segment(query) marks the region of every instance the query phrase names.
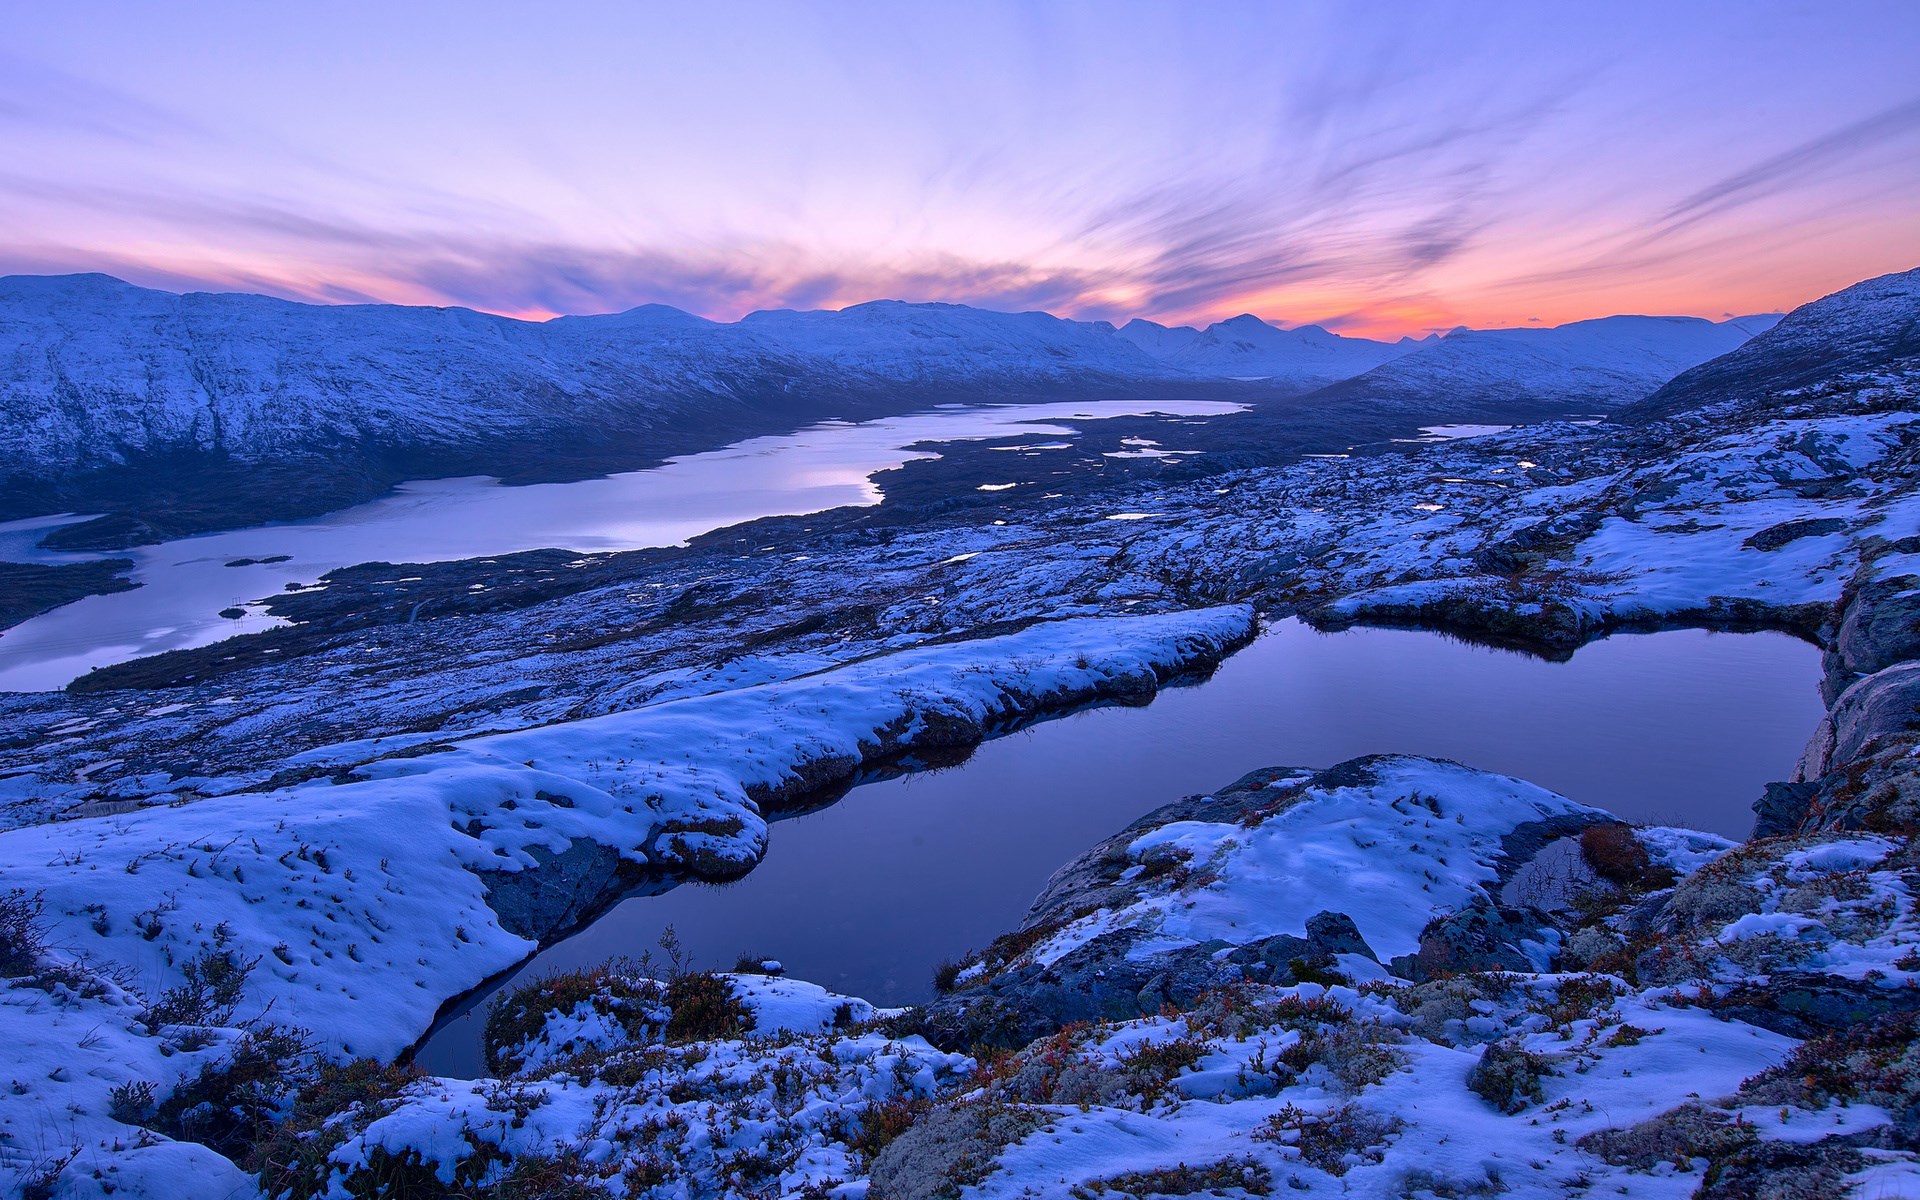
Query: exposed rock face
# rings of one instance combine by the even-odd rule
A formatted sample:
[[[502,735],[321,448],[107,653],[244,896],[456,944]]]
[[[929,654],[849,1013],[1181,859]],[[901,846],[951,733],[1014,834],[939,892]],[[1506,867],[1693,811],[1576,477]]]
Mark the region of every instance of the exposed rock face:
[[[1472,971],[1537,969],[1550,959],[1554,935],[1543,912],[1486,904],[1438,918],[1421,932],[1420,947],[1415,954],[1396,957],[1389,966],[1397,976],[1417,982]],[[1530,942],[1537,948],[1531,957],[1523,947]]]
[[[1910,734],[1920,727],[1920,662],[1910,661],[1896,664],[1859,680],[1839,696],[1829,717],[1832,741],[1820,766],[1829,768],[1854,761],[1880,738]]]
[[[1885,554],[1861,566],[1843,598],[1840,618],[1827,655],[1824,691],[1829,704],[1860,679],[1898,663],[1920,657],[1920,577],[1919,538],[1907,538],[1898,544],[1905,552]],[[1881,566],[1898,562],[1905,567]]]
[[[486,899],[505,930],[536,941],[546,941],[574,928],[602,910],[613,898],[638,884],[645,870],[614,850],[585,838],[573,838],[558,854],[542,846],[531,847],[528,852],[538,865],[513,872],[488,873]]]
[[[1920,577],[1907,567],[1920,564],[1911,550],[1897,551],[1883,545],[1880,553],[1863,565],[1849,586],[1835,633],[1826,652],[1824,689],[1830,709],[1810,738],[1791,782],[1773,785],[1757,804],[1756,837],[1825,829],[1902,829],[1920,817],[1920,762],[1913,751],[1920,746]]]

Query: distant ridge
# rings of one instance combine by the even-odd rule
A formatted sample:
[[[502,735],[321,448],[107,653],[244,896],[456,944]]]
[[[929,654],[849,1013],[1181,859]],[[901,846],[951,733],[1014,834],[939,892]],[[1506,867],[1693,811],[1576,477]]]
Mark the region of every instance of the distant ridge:
[[[1300,386],[1318,387],[1350,377],[1420,349],[1423,343],[1408,338],[1394,344],[1338,335],[1314,325],[1283,330],[1249,313],[1197,330],[1188,327],[1170,328],[1138,319],[1119,329],[1119,335],[1166,364],[1197,374],[1238,379],[1273,379]]]
[[[1621,411],[1620,420],[1652,420],[1723,399],[1757,400],[1772,394],[1821,383],[1840,374],[1864,375],[1882,371],[1920,371],[1920,267],[1867,280],[1795,309],[1768,330],[1725,355],[1680,374],[1644,400]]]
[[[1314,393],[1316,403],[1359,402],[1405,410],[1430,408],[1450,396],[1479,403],[1568,412],[1602,412],[1645,398],[1676,374],[1735,349],[1780,318],[1766,314],[1712,322],[1695,317],[1613,316],[1542,329],[1456,330],[1420,350]]]

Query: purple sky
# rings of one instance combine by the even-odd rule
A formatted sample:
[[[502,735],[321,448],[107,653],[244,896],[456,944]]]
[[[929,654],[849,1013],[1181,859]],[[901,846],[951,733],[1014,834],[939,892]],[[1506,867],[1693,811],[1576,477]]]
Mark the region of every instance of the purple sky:
[[[1244,312],[1373,332],[1562,321],[1620,311],[1721,314],[1785,308],[1866,276],[1920,265],[1920,3],[1294,4],[1062,3],[1038,4],[497,5],[476,3],[12,5],[0,45],[0,273],[101,270],[160,287],[258,290],[307,299],[454,303],[514,314],[609,311],[656,300],[724,319],[761,307],[832,307],[883,296],[1102,317],[1205,321]]]

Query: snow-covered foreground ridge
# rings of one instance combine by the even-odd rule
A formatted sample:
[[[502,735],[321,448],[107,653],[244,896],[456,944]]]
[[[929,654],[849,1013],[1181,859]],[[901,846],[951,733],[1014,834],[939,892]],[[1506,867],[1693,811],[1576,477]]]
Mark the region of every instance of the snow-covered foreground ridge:
[[[1905,1196],[1920,1182],[1911,1129],[1920,1080],[1911,1034],[1920,1005],[1920,912],[1908,835],[1826,832],[1741,846],[1685,830],[1628,828],[1522,782],[1427,759],[1360,759],[1318,774],[1276,767],[1154,813],[1062,872],[1049,899],[1088,910],[1065,925],[1042,916],[963,969],[932,1013],[887,1013],[799,982],[743,974],[652,980],[631,967],[558,976],[509,997],[488,1027],[499,1080],[413,1079],[394,1073],[304,1088],[258,1161],[268,1194],[299,1196],[937,1197],[1240,1196]],[[242,1195],[253,1185],[192,1146],[163,1142],[90,1160],[141,1195],[201,1194],[155,1184],[155,1163],[188,1163]],[[1588,830],[1557,873],[1539,872],[1541,843],[1576,829]],[[971,1055],[952,1043],[941,1010],[976,1010]],[[1020,1004],[1057,1018],[1034,1036],[1008,1022]],[[95,1195],[82,1176],[64,1194]]]
[[[749,869],[766,847],[762,804],[796,798],[906,749],[965,746],[1008,723],[1094,700],[1144,701],[1162,679],[1212,663],[1253,631],[1251,610],[1233,606],[1164,616],[1043,623],[993,639],[911,649],[796,678],[671,700],[593,719],[402,751],[339,774],[162,809],[24,828],[0,834],[0,879],[34,899],[55,959],[125,983],[101,995],[52,994],[16,982],[0,1007],[10,1047],[58,1046],[82,1018],[97,1028],[86,1044],[63,1056],[18,1055],[22,1069],[59,1076],[0,1100],[0,1152],[22,1167],[18,1149],[49,1139],[112,1142],[111,1089],[141,1077],[170,1087],[168,1022],[142,1024],[132,990],[153,998],[194,983],[210,961],[258,960],[227,1020],[270,1019],[305,1028],[331,1054],[393,1057],[423,1033],[442,1003],[523,959],[536,945],[643,875],[722,877]]]

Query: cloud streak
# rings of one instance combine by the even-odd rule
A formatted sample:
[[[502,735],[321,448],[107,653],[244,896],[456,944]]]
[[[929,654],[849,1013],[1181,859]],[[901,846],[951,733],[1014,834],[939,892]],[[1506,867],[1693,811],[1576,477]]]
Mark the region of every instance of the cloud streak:
[[[1823,182],[1838,166],[1872,149],[1920,133],[1920,96],[1906,102],[1845,125],[1776,154],[1694,192],[1673,206],[1649,235],[1649,240],[1665,237],[1742,206],[1754,204],[1791,190]]]
[[[129,59],[115,68],[109,36],[61,49],[71,23],[22,24],[0,64],[0,270],[107,270],[150,285],[257,289],[303,299],[450,303],[515,314],[609,311],[655,301],[722,318],[765,307],[831,307],[886,296],[1101,317],[1207,321],[1242,311],[1382,333],[1593,316],[1617,308],[1708,313],[1769,307],[1920,259],[1920,154],[1895,152],[1920,133],[1920,99],[1903,92],[1898,69],[1920,43],[1920,10],[1889,4],[1867,19],[1767,32],[1796,11],[1763,1],[1736,46],[1718,20],[1633,4],[1601,16],[1417,11],[1391,18],[1334,5],[1048,15],[986,1],[965,21],[929,11],[868,34],[871,13],[783,6],[747,28],[685,14],[625,30],[621,10],[447,41],[444,31],[398,13],[377,71],[348,32],[284,12],[220,34],[137,12],[115,26]]]

